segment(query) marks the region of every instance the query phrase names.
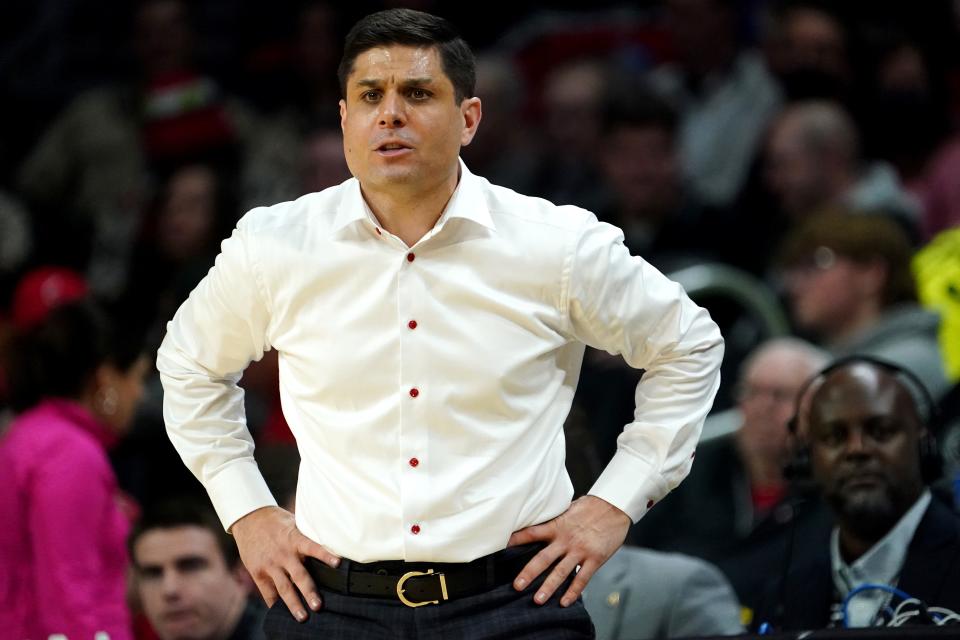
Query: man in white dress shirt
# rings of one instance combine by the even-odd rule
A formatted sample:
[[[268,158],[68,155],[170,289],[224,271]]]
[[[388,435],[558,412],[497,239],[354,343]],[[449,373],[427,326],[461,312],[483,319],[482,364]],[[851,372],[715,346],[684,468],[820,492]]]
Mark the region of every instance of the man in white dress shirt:
[[[473,139],[481,118],[481,100],[473,96],[473,54],[445,19],[398,8],[365,17],[348,34],[339,73],[343,97],[340,108],[346,158],[354,179],[298,200],[248,212],[225,243],[215,265],[172,320],[157,359],[165,390],[164,414],[172,442],[209,493],[223,523],[235,536],[243,560],[269,605],[267,633],[276,637],[418,637],[587,638],[594,633],[579,596],[592,575],[620,547],[630,526],[688,474],[700,429],[717,387],[724,343],[714,322],[675,284],[623,247],[622,233],[584,210],[519,195],[471,174],[459,160],[459,149]],[[637,419],[626,426],[615,455],[588,495],[571,503],[573,490],[564,466],[563,426],[577,383],[585,343],[623,356],[630,365],[647,370],[637,390]],[[256,466],[237,381],[247,364],[270,348],[278,350],[283,408],[302,455],[295,516],[277,506]]]

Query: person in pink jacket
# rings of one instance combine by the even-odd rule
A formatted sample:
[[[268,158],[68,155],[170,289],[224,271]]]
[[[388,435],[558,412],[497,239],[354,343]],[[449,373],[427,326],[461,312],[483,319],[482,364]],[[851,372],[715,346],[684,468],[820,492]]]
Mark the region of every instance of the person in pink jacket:
[[[130,526],[130,515],[107,457],[107,449],[126,431],[142,392],[142,380],[148,365],[137,344],[124,347],[109,326],[105,315],[92,302],[81,300],[58,306],[37,323],[23,329],[8,354],[7,363],[12,405],[19,413],[0,438],[0,627],[3,637],[13,640],[47,640],[52,634],[62,634],[71,640],[132,639],[131,618],[126,602],[127,555],[124,542]]]

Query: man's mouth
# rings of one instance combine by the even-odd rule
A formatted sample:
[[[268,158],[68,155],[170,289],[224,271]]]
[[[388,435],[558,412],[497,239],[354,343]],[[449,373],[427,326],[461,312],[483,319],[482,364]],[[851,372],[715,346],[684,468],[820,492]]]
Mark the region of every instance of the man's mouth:
[[[842,488],[864,488],[881,486],[885,484],[886,480],[882,474],[870,472],[851,475],[841,478],[839,483]]]
[[[192,609],[179,609],[175,610],[169,610],[163,613],[162,618],[165,624],[170,625],[177,625],[194,619],[195,615]]]
[[[411,147],[399,142],[390,142],[379,145],[376,150],[380,155],[389,156],[396,156],[411,151]]]

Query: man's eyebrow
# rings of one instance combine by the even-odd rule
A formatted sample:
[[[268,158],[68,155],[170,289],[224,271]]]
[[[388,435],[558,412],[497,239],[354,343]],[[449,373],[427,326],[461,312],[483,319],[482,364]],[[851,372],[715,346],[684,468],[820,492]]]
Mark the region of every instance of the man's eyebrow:
[[[434,82],[434,78],[427,76],[408,78],[400,82],[401,86],[422,86],[431,84]],[[378,87],[384,83],[383,79],[373,78],[364,78],[356,81],[355,85],[362,87]]]
[[[162,570],[162,564],[156,563],[140,563],[134,562],[133,565],[135,570],[142,573],[147,572],[158,572]]]

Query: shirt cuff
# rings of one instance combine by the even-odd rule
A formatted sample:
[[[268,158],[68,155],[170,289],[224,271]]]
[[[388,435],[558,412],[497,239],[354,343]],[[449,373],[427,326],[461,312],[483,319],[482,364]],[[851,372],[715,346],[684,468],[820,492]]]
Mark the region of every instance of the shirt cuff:
[[[622,449],[618,450],[588,493],[604,500],[625,512],[635,524],[652,506],[668,493],[668,486],[661,476],[653,470],[649,463]]]
[[[208,478],[204,484],[224,528],[229,532],[233,524],[242,517],[260,508],[278,505],[253,459],[244,459],[235,461],[224,467],[214,475]]]

